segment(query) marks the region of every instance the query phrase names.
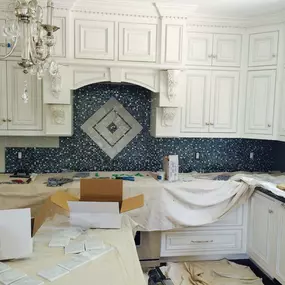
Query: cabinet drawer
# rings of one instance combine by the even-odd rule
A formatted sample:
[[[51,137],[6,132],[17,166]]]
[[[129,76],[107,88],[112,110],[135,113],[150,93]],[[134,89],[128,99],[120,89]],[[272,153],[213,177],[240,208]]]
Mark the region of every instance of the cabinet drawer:
[[[166,232],[162,234],[161,256],[189,256],[202,255],[224,253],[222,254],[228,253],[226,254],[240,253],[243,251],[242,240],[242,230],[198,230],[196,231]]]

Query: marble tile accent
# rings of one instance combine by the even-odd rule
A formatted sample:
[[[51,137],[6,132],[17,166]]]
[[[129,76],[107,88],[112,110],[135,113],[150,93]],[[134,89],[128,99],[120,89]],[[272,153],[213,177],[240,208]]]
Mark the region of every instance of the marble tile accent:
[[[142,127],[136,120],[116,99],[112,97],[109,101],[90,117],[81,127],[81,128],[103,151],[112,159],[136,137],[141,131]]]
[[[60,138],[59,148],[23,148],[23,165],[31,171],[38,172],[58,172],[64,169],[79,171],[99,170],[106,171],[150,170],[156,171],[162,168],[162,160],[165,155],[174,154],[179,155],[180,172],[199,171],[234,171],[238,170],[255,171],[263,171],[274,170],[273,159],[273,148],[274,142],[262,140],[238,139],[202,139],[172,138],[158,139],[150,136],[151,92],[141,87],[132,85],[107,83],[90,85],[79,89],[74,92],[74,136],[66,138]],[[81,129],[82,125],[108,102],[111,98],[115,98],[142,127],[141,131],[112,159]],[[106,145],[116,145],[116,141],[129,127],[131,123],[126,122],[122,123],[119,118],[113,125],[114,114],[111,112],[106,122],[96,128],[110,141]],[[12,171],[18,166],[17,153],[19,149],[15,148],[6,148],[6,172]],[[200,152],[200,160],[195,159],[195,152]],[[250,152],[254,152],[254,160],[249,159]]]

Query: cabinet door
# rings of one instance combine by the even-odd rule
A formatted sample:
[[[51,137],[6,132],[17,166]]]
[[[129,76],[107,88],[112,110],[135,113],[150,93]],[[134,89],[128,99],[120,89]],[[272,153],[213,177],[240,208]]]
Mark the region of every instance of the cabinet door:
[[[7,128],[7,90],[6,85],[7,87],[6,78],[6,62],[4,61],[0,61],[0,104],[0,130],[6,130]]]
[[[279,131],[280,135],[285,136],[285,112],[283,112],[283,106],[285,106],[285,70],[284,68],[283,75],[283,90],[281,98],[281,105],[279,107]]]
[[[114,22],[101,21],[83,20],[75,20],[75,57],[85,59],[91,59],[114,60]]]
[[[1,29],[0,36],[0,55],[5,55],[6,53],[6,49],[5,45],[6,43],[6,39],[4,35],[3,36],[2,26],[3,28],[5,24],[5,20],[0,19],[0,25]]]
[[[240,66],[241,56],[241,45],[242,39],[241,35],[214,34],[213,53],[213,65],[216,66]]]
[[[233,133],[237,131],[237,118],[238,108],[239,86],[239,72],[223,71],[215,71],[212,75],[211,96],[210,125],[209,132],[229,133]]]
[[[213,40],[213,36],[212,34],[202,33],[196,33],[191,32],[187,33],[187,64],[192,65],[206,65],[208,66],[212,64]]]
[[[125,23],[119,23],[119,60],[133,61],[156,62],[156,30],[157,26],[154,24],[147,24]]]
[[[255,193],[252,197],[250,203],[249,231],[248,242],[248,253],[251,258],[270,275],[273,276],[275,268],[274,267],[275,261],[276,231],[276,223],[277,213],[275,213],[276,204],[274,200],[262,195]]]
[[[277,253],[276,272],[277,276],[276,277],[280,283],[285,284],[285,204],[282,204],[279,210],[278,228],[277,239]]]
[[[53,48],[53,56],[56,57],[66,57],[66,18],[62,17],[55,17],[53,21],[53,24],[61,29],[54,33],[55,41],[56,39],[56,44]]]
[[[247,92],[246,109],[245,129],[245,133],[253,134],[257,134],[272,135],[273,129],[273,121],[274,109],[275,93],[276,75],[276,71],[272,70],[268,70],[266,71],[254,71],[248,72]]]
[[[209,117],[210,99],[211,77],[211,72],[207,71],[188,71],[186,77],[186,101],[182,113],[182,132],[208,132],[209,128]]]
[[[276,30],[276,32],[270,32],[266,33],[254,34],[250,35],[250,39],[249,62],[249,66],[257,66],[272,65],[276,65],[277,63],[278,49],[278,42],[279,34]]]
[[[42,130],[42,105],[41,82],[35,76],[25,75],[22,70],[16,62],[7,62],[7,81],[8,103],[8,130]],[[25,81],[27,81],[28,85],[28,91],[29,99],[27,103],[23,102],[22,95],[24,91]]]

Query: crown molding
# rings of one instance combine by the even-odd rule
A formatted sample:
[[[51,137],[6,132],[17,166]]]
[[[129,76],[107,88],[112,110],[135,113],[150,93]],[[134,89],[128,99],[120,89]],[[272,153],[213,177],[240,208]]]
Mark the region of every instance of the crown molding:
[[[172,17],[187,18],[188,16],[196,11],[198,7],[197,5],[186,5],[168,4],[158,2],[153,4],[155,6],[160,17]]]

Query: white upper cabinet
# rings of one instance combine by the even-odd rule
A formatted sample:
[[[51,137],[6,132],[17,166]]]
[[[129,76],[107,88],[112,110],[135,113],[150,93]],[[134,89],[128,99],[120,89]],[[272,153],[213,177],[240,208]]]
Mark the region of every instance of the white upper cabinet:
[[[276,70],[268,70],[266,71],[252,71],[248,72],[247,92],[246,105],[245,129],[245,133],[250,134],[255,134],[272,135],[273,131],[274,104],[275,98]]]
[[[185,104],[183,108],[182,115],[182,132],[192,132],[196,133],[201,132],[208,132],[209,126],[209,111],[210,107],[211,77],[211,71],[188,71],[186,77],[186,99]]]
[[[4,61],[0,61],[0,130],[6,130],[7,128],[7,98],[6,79],[6,62]]]
[[[213,41],[213,36],[212,34],[202,33],[198,33],[188,32],[187,35],[187,41],[188,45],[187,54],[187,64],[192,65],[204,65],[208,66],[212,65],[212,61]]]
[[[113,60],[114,58],[114,29],[115,23],[113,22],[104,21],[82,20],[75,20],[75,57],[79,59],[90,59]]]
[[[278,31],[274,31],[276,32],[272,32],[255,34],[250,35],[250,44],[249,57],[249,61],[248,65],[251,66],[259,66],[276,65],[278,60],[278,43],[279,35]]]
[[[275,201],[257,193],[252,196],[250,206],[249,230],[248,243],[248,255],[273,277],[275,270],[274,266],[275,262],[276,229],[277,215],[275,211],[276,207]]]
[[[53,20],[53,24],[61,29],[54,33],[55,41],[56,39],[56,44],[53,49],[53,56],[58,57],[66,57],[66,18],[64,17],[55,17]]]
[[[285,234],[285,204],[282,204],[280,209],[279,210],[278,228],[277,241],[277,253],[276,272],[277,276],[276,277],[280,283],[285,284]]]
[[[7,62],[7,83],[8,105],[8,130],[42,130],[42,102],[41,85],[41,81],[38,81],[36,77],[24,74],[22,68],[18,66],[17,62]],[[24,91],[25,81],[27,81],[28,85],[28,89],[29,99],[27,103],[23,102],[22,95]]]
[[[216,66],[240,66],[241,56],[241,44],[242,40],[241,35],[216,34],[214,35],[213,54],[213,65]]]
[[[241,35],[221,34],[197,33],[189,32],[187,34],[187,64],[191,65],[212,66],[220,66],[239,67],[241,60],[241,47],[242,39]]]
[[[124,23],[119,23],[119,60],[131,61],[156,62],[156,47],[157,37],[156,33],[157,25],[153,24]]]
[[[210,123],[210,127],[209,131],[217,133],[226,133],[224,132],[235,133],[237,130],[237,118],[238,108],[239,86],[239,72],[223,71],[215,71],[212,76],[211,99]]]

